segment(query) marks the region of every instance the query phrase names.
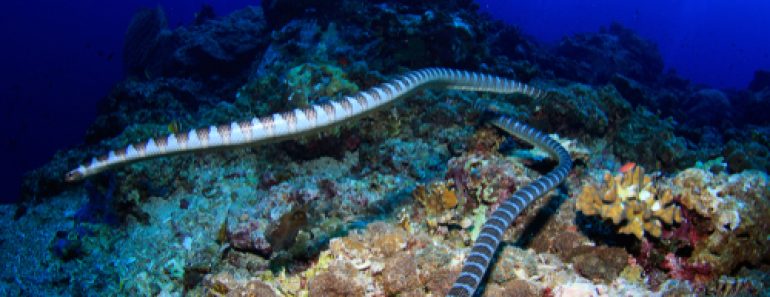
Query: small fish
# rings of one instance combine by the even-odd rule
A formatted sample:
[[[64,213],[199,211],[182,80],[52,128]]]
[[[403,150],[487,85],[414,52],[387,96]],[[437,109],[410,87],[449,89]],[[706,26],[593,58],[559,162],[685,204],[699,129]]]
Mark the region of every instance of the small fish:
[[[179,132],[180,130],[179,124],[178,121],[174,120],[167,125],[167,129],[169,133],[175,134]]]
[[[620,167],[619,172],[624,173],[628,172],[636,167],[636,163],[632,162],[628,162],[626,163]]]
[[[345,67],[349,66],[350,63],[349,59],[343,56],[337,59],[338,64],[344,68]]]

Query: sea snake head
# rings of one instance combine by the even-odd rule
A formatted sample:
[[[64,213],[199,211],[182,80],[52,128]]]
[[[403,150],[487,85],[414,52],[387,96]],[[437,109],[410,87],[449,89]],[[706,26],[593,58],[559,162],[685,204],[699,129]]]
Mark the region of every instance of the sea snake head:
[[[351,120],[388,106],[393,102],[423,88],[430,87],[508,94],[519,94],[537,98],[544,94],[541,90],[523,83],[487,74],[444,68],[426,68],[410,72],[361,92],[325,103],[316,104],[304,109],[296,109],[249,120],[232,122],[228,124],[200,128],[145,140],[116,149],[94,158],[66,174],[64,179],[69,182],[81,180],[109,169],[146,159],[181,153],[264,143],[282,139],[286,139],[317,132]]]
[[[64,180],[67,182],[74,182],[79,181],[84,179],[85,175],[84,173],[83,173],[84,169],[82,166],[78,168],[70,171],[65,174]]]

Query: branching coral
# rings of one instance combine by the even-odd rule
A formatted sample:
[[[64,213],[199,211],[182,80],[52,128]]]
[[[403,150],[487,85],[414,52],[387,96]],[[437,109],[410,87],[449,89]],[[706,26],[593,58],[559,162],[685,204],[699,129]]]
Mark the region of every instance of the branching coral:
[[[600,188],[590,184],[585,186],[577,201],[577,207],[587,215],[597,215],[621,225],[620,232],[633,234],[640,238],[646,233],[661,239],[660,245],[645,240],[642,244],[642,251],[639,260],[646,270],[661,268],[667,271],[670,277],[692,281],[702,285],[716,276],[733,272],[742,265],[759,265],[770,258],[767,242],[770,223],[765,217],[770,210],[770,202],[766,199],[770,194],[770,186],[767,175],[761,172],[751,171],[730,175],[723,173],[716,174],[700,168],[690,168],[669,179],[664,179],[657,183],[665,186],[656,185],[639,167],[630,172],[616,176],[605,175],[605,184]],[[680,223],[677,227],[661,233],[660,224]]]
[[[637,166],[631,170],[613,177],[608,172],[604,177],[604,184],[599,188],[591,184],[585,185],[577,200],[577,208],[587,215],[598,215],[605,219],[610,219],[615,225],[621,225],[619,232],[626,234],[632,234],[641,240],[646,233],[659,238],[662,234],[664,224],[670,224],[682,222],[681,210],[674,202],[674,197],[671,191],[658,186],[649,175],[645,175],[642,167]]]

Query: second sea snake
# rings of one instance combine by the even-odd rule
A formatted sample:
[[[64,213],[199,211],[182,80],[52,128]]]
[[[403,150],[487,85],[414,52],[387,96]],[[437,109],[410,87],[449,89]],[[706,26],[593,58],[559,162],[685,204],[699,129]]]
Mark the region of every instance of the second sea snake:
[[[366,114],[404,97],[414,91],[430,86],[442,88],[509,94],[524,94],[538,99],[546,93],[522,83],[491,75],[444,68],[427,68],[409,72],[390,81],[341,99],[300,109],[244,121],[198,129],[151,139],[130,145],[122,149],[113,150],[65,174],[66,181],[77,181],[111,168],[141,160],[167,155],[226,147],[247,146],[291,138],[326,128]],[[499,245],[504,232],[523,209],[531,202],[549,191],[562,182],[571,168],[571,159],[564,148],[546,135],[504,116],[500,116],[492,123],[507,132],[545,150],[558,159],[559,163],[555,169],[519,190],[496,209],[484,225],[481,232],[464,264],[462,271],[448,295],[453,296],[472,296],[481,282]]]
[[[518,215],[524,209],[533,201],[550,191],[564,180],[571,169],[572,161],[567,151],[556,141],[535,129],[504,116],[500,116],[492,122],[497,127],[546,151],[552,156],[557,157],[559,163],[553,170],[537,179],[533,182],[518,190],[509,198],[502,202],[486,221],[479,234],[470,253],[466,258],[461,273],[447,296],[472,296],[480,284],[491,262],[493,256],[498,247],[504,232]]]

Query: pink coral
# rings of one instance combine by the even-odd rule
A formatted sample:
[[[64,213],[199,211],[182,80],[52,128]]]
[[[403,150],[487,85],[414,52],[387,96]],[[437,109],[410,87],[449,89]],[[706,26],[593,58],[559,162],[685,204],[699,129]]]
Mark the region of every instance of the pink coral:
[[[662,237],[663,239],[672,240],[678,240],[684,243],[682,246],[686,246],[695,247],[696,243],[704,238],[704,236],[700,234],[697,229],[693,223],[695,219],[696,214],[694,214],[692,210],[684,209],[682,210],[683,220],[679,226],[670,230],[664,230]]]
[[[664,263],[661,265],[665,268],[669,270],[669,275],[673,278],[692,281],[698,283],[704,283],[709,280],[710,280],[713,275],[713,268],[707,263],[689,263],[680,257],[678,257],[673,253],[668,253],[665,257]]]
[[[232,224],[228,224],[227,229],[227,238],[230,244],[235,248],[241,250],[253,252],[264,256],[272,254],[272,249],[270,243],[266,240],[264,232],[259,228],[260,226],[256,220],[250,220],[247,222],[240,222]]]
[[[644,238],[641,242],[640,252],[635,261],[637,263],[642,267],[643,267],[646,272],[651,272],[656,267],[656,263],[653,260],[653,255],[655,252],[655,247],[652,242]]]

